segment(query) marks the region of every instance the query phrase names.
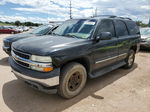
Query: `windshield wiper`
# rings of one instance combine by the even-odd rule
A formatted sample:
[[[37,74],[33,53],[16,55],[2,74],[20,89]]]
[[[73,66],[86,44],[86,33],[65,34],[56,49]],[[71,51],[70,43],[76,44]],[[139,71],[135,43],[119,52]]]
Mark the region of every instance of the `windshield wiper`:
[[[64,36],[75,38],[80,38],[75,35],[65,34],[67,35],[61,35]]]
[[[54,35],[61,36],[59,34],[53,33],[51,34]]]

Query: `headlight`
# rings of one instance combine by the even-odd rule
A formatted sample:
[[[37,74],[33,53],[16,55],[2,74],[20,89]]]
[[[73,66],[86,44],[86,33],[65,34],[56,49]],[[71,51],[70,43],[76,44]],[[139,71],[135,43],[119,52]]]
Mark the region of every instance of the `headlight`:
[[[32,55],[30,59],[33,61],[40,62],[47,62],[45,63],[49,62],[53,62],[52,61],[51,57],[47,56],[40,56]]]
[[[34,70],[44,72],[49,72],[53,70],[53,67],[41,67],[31,66],[31,69]]]
[[[44,72],[49,72],[53,70],[52,64],[52,60],[50,56],[39,56],[33,55],[30,57],[30,61],[31,60],[35,62],[39,62],[39,65],[37,66],[31,65],[31,67],[30,65],[31,69]],[[44,64],[48,63],[49,65],[50,66],[40,65],[42,63],[46,63]]]

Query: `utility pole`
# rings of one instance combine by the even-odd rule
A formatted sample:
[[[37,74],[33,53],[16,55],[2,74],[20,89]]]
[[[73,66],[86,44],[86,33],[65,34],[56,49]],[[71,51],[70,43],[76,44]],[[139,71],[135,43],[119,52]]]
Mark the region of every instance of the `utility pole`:
[[[95,12],[95,16],[97,16],[97,8],[96,6]]]
[[[148,25],[150,28],[150,18],[149,16],[149,21]]]
[[[70,19],[72,19],[72,4],[71,0],[70,1],[69,7],[70,9]]]

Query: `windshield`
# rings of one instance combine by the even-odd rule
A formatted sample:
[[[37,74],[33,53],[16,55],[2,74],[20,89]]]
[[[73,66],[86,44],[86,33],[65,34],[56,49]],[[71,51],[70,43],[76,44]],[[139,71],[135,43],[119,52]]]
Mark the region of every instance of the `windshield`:
[[[56,35],[62,36],[73,37],[87,39],[92,33],[97,21],[94,19],[89,19],[91,20],[87,19],[81,19],[79,20],[69,20],[65,22],[54,31],[53,34]]]
[[[43,35],[49,32],[51,30],[49,29],[53,27],[52,26],[46,25],[42,26],[41,26],[35,29],[31,32],[29,33],[34,34],[38,34]]]
[[[150,29],[141,29],[141,35],[148,36],[150,36]]]

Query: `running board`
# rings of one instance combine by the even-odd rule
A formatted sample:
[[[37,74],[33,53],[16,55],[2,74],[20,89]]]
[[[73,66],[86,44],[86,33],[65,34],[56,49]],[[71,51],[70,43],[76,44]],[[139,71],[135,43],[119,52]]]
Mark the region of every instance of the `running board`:
[[[94,72],[94,73],[89,75],[91,79],[92,78],[95,78],[103,75],[109,72],[111,72],[111,71],[116,69],[126,64],[124,61],[122,61],[118,63],[104,68],[99,70],[99,71]]]

